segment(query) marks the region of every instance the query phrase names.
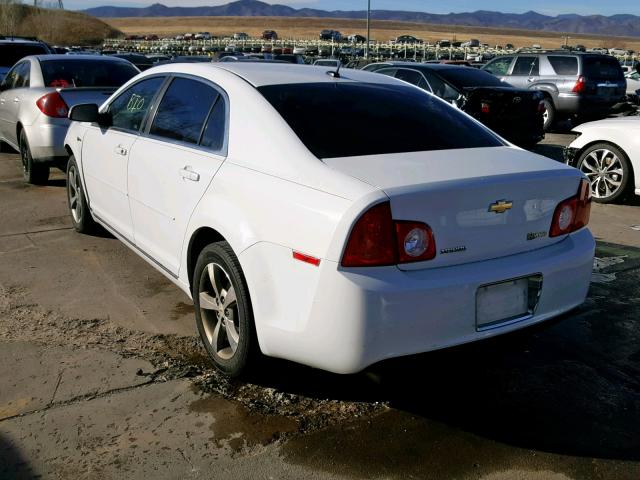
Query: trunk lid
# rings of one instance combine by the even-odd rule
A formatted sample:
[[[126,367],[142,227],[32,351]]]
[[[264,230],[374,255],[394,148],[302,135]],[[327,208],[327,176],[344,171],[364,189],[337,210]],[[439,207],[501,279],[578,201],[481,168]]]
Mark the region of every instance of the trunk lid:
[[[64,88],[58,89],[58,91],[69,108],[79,104],[93,103],[99,106],[103,104],[116,90],[116,88],[110,87],[82,87],[78,88]]]
[[[581,175],[577,170],[553,160],[511,147],[497,147],[327,159],[323,161],[331,167],[383,190],[390,199],[394,220],[420,221],[428,224],[434,232],[438,255],[431,261],[399,266],[405,270],[441,267],[491,259],[537,249],[560,241],[563,237],[549,238],[548,234],[556,206],[562,201],[577,194]],[[491,207],[501,211],[502,201],[513,206],[502,213],[491,212]]]
[[[467,99],[467,103],[465,109],[468,113],[478,118],[482,115],[482,103],[487,103],[490,107],[490,112],[487,116],[501,119],[502,122],[506,122],[510,119],[514,119],[521,120],[527,117],[534,118],[538,117],[542,118],[538,108],[543,96],[540,92],[520,90],[508,87],[468,87],[464,89]]]

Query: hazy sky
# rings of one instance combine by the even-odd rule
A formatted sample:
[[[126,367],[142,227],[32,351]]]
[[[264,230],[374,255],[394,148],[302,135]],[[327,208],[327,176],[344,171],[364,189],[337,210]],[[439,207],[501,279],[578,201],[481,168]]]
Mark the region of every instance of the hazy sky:
[[[627,13],[640,15],[640,0],[547,0],[524,2],[526,1],[500,0],[449,0],[445,2],[424,0],[371,0],[373,9],[388,9],[422,11],[437,13],[472,11],[480,9],[519,13],[531,10],[546,14],[553,15],[564,13],[597,14],[609,15],[619,13]],[[269,2],[289,5],[296,7],[309,7],[330,10],[358,10],[366,8],[366,0],[282,0]],[[132,6],[147,6],[156,1],[124,0],[64,0],[65,7],[69,9],[80,9],[105,5]],[[215,5],[228,3],[229,0],[158,0],[168,6],[182,6]]]

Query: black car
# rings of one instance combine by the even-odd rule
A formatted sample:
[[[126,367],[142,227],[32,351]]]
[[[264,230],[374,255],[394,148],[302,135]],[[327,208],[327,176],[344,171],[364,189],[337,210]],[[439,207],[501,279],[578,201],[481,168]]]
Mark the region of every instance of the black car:
[[[508,140],[518,145],[529,148],[544,138],[543,124],[544,98],[542,92],[518,89],[483,71],[470,67],[439,64],[424,64],[401,62],[388,62],[384,68],[374,69],[378,73],[385,74],[413,84],[453,104]],[[370,65],[366,70],[372,70]]]

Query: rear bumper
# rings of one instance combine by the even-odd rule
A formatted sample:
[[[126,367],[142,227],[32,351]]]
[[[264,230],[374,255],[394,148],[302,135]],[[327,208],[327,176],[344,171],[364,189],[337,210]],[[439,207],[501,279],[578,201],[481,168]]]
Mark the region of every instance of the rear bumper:
[[[598,117],[603,117],[607,115],[613,106],[623,100],[623,97],[618,98],[606,99],[601,98],[580,96],[575,94],[560,93],[555,101],[555,105],[557,112],[565,114]]]
[[[35,163],[58,163],[63,158],[69,157],[64,147],[64,141],[69,125],[67,121],[62,124],[41,123],[37,122],[32,125],[24,127],[30,147],[32,158]]]
[[[261,348],[268,355],[284,358],[334,372],[344,374],[357,372],[374,363],[389,358],[420,353],[489,338],[548,320],[570,311],[584,302],[590,283],[595,245],[594,239],[588,229],[583,229],[554,245],[530,252],[492,260],[456,266],[409,272],[390,267],[344,271],[334,262],[323,261],[318,272],[311,304],[297,306],[297,314],[308,313],[295,331],[286,331],[262,325],[258,328]],[[476,292],[480,286],[539,273],[544,277],[538,307],[532,315],[518,322],[480,331],[476,328]]]

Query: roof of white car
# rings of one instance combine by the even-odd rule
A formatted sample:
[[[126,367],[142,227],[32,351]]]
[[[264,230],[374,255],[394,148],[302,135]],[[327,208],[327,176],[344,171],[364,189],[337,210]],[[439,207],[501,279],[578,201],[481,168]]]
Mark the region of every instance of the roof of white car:
[[[206,73],[212,69],[222,69],[234,74],[256,87],[271,85],[306,83],[318,83],[346,81],[393,84],[398,84],[398,80],[388,76],[352,69],[340,69],[340,78],[336,78],[327,72],[335,71],[335,68],[324,66],[312,66],[281,63],[246,62],[222,62],[218,63],[182,64],[177,63],[155,67],[147,71],[148,73],[171,72],[177,72],[198,75],[206,77]]]

